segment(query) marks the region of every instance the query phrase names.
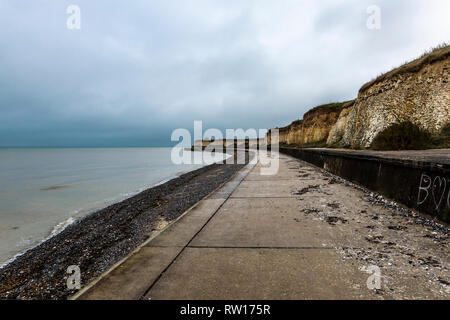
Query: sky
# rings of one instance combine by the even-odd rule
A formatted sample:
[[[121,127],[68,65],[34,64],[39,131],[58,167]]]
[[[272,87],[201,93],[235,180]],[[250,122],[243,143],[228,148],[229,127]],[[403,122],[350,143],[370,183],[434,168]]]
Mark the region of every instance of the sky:
[[[192,130],[195,120],[203,120],[203,128],[234,129],[265,129],[283,126],[302,117],[305,112],[316,105],[355,98],[361,86],[378,75],[417,57],[429,48],[450,40],[450,0],[325,0],[311,1],[289,0],[128,0],[0,0],[0,146],[169,146],[173,129],[182,128]],[[72,24],[73,12],[66,13],[70,4],[80,8],[80,29],[68,28],[68,18]],[[367,21],[373,18],[372,4],[380,9],[379,28],[368,28]]]

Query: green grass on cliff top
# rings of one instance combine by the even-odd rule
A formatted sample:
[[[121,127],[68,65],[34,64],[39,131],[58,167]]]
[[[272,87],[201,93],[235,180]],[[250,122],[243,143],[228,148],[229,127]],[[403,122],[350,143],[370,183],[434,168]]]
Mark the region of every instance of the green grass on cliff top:
[[[424,66],[450,57],[450,45],[444,42],[436,47],[431,49],[427,51],[418,58],[410,62],[404,64],[399,67],[395,68],[388,72],[380,75],[376,78],[370,81],[365,84],[360,88],[359,92],[363,92],[373,85],[395,76],[407,73],[412,73],[417,72]]]
[[[338,111],[350,106],[354,104],[355,100],[347,100],[349,101],[337,102],[333,102],[317,106],[312,109],[311,109],[304,114],[307,115],[308,113],[316,111],[320,109],[328,109],[331,111]]]

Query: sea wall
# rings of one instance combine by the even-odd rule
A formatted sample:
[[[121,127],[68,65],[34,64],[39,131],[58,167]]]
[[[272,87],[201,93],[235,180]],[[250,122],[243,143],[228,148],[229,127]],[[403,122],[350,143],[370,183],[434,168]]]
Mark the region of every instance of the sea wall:
[[[313,164],[330,172],[367,188],[421,213],[429,215],[450,224],[450,162],[442,163],[424,160],[416,160],[377,156],[365,151],[352,152],[343,150],[321,149],[306,149],[281,147],[280,151]]]

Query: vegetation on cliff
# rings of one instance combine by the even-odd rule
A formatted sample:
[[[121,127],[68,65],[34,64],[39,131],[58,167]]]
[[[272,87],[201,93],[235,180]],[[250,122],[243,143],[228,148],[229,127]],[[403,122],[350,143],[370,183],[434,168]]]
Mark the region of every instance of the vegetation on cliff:
[[[450,57],[450,45],[444,42],[436,47],[429,50],[422,54],[419,58],[394,69],[381,75],[367,83],[362,86],[359,91],[362,92],[372,86],[395,76],[407,73],[414,73],[419,71],[423,67],[428,64],[431,64],[438,61],[446,59]]]
[[[435,148],[450,148],[450,123],[448,123],[441,131],[439,135],[435,136],[432,136],[432,139],[431,146]]]
[[[335,102],[317,106],[305,113],[302,120],[297,120],[285,127],[279,129],[280,137],[280,143],[284,145],[289,145],[303,147],[325,147],[327,144],[327,139],[331,129],[337,121],[343,109],[353,104],[354,100],[351,101]]]
[[[426,131],[409,121],[393,124],[378,134],[375,138],[370,148],[374,150],[418,150],[427,148],[431,143],[431,135]]]
[[[299,147],[321,147],[388,150],[405,149],[450,148],[450,81],[450,45],[445,43],[430,50],[417,59],[392,70],[363,85],[359,91],[357,99],[349,101],[332,103],[317,106],[305,113],[302,120],[297,120],[279,130],[281,144]]]
[[[446,125],[438,135],[432,135],[427,131],[409,121],[399,123],[396,123],[390,126],[378,134],[372,143],[370,149],[377,150],[416,150],[436,148],[450,148],[450,123]]]

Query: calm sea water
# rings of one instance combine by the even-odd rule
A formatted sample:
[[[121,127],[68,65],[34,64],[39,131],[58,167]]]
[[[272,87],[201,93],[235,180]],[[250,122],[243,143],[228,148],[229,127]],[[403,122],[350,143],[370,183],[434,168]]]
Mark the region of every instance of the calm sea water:
[[[201,165],[174,165],[170,158],[171,148],[44,148],[0,149],[0,266],[19,253],[38,244],[43,240],[57,233],[70,223],[88,213],[124,199],[158,183],[171,179],[182,173],[201,167]]]

